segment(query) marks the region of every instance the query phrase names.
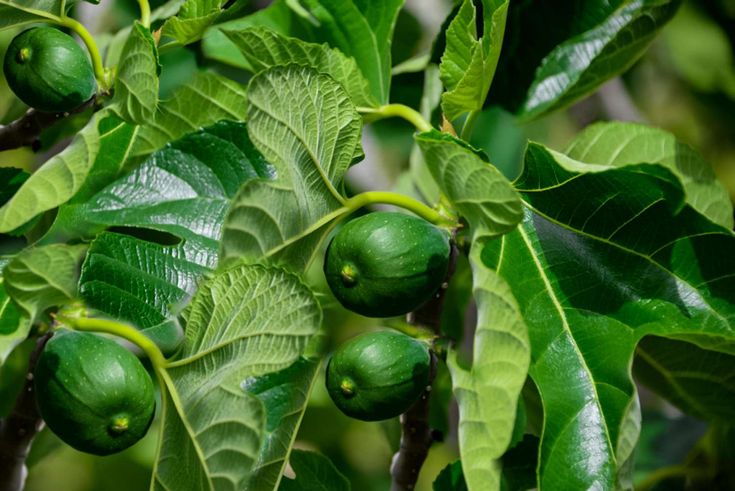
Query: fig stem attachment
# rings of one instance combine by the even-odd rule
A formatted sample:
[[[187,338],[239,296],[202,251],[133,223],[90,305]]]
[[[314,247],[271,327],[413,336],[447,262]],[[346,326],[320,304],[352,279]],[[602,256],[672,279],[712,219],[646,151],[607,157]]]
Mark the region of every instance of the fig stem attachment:
[[[100,332],[114,335],[127,340],[138,346],[143,351],[153,364],[157,372],[165,368],[166,364],[165,358],[156,344],[141,332],[133,327],[113,320],[81,317],[82,318],[71,318],[59,315],[57,319],[67,326],[80,331]]]
[[[426,132],[432,130],[431,124],[417,111],[403,104],[388,104],[377,108],[363,107],[358,107],[357,110],[362,115],[365,122],[372,122],[391,117],[400,117],[414,125],[419,132]]]
[[[84,43],[90,56],[95,76],[102,92],[107,91],[110,87],[110,78],[108,73],[105,69],[99,49],[96,42],[84,25],[74,19],[64,15],[58,19],[57,24],[63,27],[67,27],[76,33]]]
[[[150,29],[151,21],[151,12],[150,5],[148,0],[138,0],[138,2],[141,14],[141,18],[140,22],[145,28]]]
[[[350,213],[362,207],[377,204],[385,204],[397,206],[405,209],[428,221],[434,225],[453,228],[457,226],[456,222],[421,202],[408,196],[392,192],[378,191],[368,191],[356,195],[345,201],[343,208],[346,213]]]

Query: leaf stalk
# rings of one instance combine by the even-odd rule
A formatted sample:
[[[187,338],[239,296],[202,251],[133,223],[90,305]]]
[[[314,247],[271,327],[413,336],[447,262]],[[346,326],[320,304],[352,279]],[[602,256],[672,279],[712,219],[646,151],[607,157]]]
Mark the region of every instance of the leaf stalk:
[[[426,132],[432,129],[431,124],[417,111],[403,104],[388,104],[376,108],[358,107],[357,110],[362,115],[365,122],[372,122],[391,117],[399,117],[414,125],[419,132]]]

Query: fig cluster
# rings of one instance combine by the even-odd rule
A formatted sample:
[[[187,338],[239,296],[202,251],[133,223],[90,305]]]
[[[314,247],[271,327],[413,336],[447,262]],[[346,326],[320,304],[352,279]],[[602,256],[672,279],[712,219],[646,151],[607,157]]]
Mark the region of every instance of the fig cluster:
[[[434,297],[442,286],[448,271],[451,248],[449,233],[420,218],[398,212],[375,212],[350,221],[334,236],[327,249],[324,266],[326,280],[336,299],[347,309],[368,317],[391,317],[412,312]],[[420,398],[431,382],[432,357],[428,343],[390,329],[361,334],[339,347],[330,358],[326,372],[326,386],[332,400],[343,413],[355,419],[374,421],[389,419],[404,413]]]

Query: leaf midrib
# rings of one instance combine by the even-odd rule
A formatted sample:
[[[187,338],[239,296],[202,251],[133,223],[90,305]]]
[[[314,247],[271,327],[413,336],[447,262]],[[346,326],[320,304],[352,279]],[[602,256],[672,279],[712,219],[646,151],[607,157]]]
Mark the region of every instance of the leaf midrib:
[[[566,315],[562,306],[557,297],[548,277],[545,272],[536,255],[529,238],[522,226],[518,226],[518,230],[526,246],[544,284],[545,288],[557,311],[562,322],[562,326],[571,339],[575,339],[568,322]],[[614,465],[617,466],[616,458],[604,412],[600,403],[600,398],[597,391],[596,382],[589,368],[583,355],[579,349],[575,341],[572,345],[583,369],[587,375],[590,382],[590,387],[594,395],[594,401],[603,423],[602,427],[610,456]],[[556,442],[552,446],[552,450],[555,446]]]

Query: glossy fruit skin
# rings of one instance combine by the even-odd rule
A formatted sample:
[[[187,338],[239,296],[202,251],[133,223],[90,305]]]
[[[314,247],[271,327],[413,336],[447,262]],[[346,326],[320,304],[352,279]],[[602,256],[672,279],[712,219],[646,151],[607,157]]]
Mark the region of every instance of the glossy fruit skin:
[[[155,399],[153,383],[141,362],[130,352],[113,341],[95,334],[60,329],[47,343],[39,359],[34,372],[34,382],[40,414],[53,433],[66,443],[78,450],[97,455],[106,455],[118,452],[134,444],[146,434],[155,413]]]
[[[375,212],[350,221],[336,234],[327,249],[324,270],[328,285],[339,302],[348,309],[369,317],[387,317],[401,315],[414,310],[431,298],[440,287],[446,276],[449,262],[450,248],[449,233],[418,217],[395,212]]]
[[[41,111],[50,112],[62,112],[74,110],[93,96],[96,86],[96,82],[91,64],[84,50],[76,43],[72,37],[52,27],[37,27],[25,31],[14,38],[7,49],[4,60],[4,73],[11,90],[26,104]]]
[[[377,331],[359,335],[341,346],[332,356],[326,370],[326,383],[327,389],[335,405],[345,414],[353,418],[366,421],[377,421],[393,418],[405,412],[417,401],[430,382],[431,358],[428,347],[425,343],[395,331]]]

